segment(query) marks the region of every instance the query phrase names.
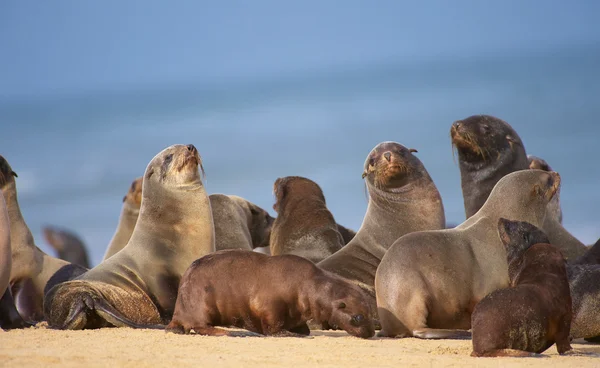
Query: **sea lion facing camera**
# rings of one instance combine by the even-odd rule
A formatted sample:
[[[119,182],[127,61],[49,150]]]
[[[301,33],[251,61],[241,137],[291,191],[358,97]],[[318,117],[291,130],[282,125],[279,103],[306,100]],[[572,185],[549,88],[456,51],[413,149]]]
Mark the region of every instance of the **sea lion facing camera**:
[[[373,337],[374,329],[367,297],[360,288],[346,280],[322,270],[305,258],[293,255],[271,256],[245,250],[226,250],[210,254],[194,261],[182,278],[172,321],[167,327],[167,331],[188,334],[192,328],[197,334],[212,335],[231,335],[231,331],[220,329],[214,326],[234,326],[265,335],[301,336],[311,334],[306,322],[310,319],[338,326],[354,336],[365,338]]]
[[[497,225],[499,217],[506,217],[539,225],[543,223],[546,211],[546,206],[560,185],[560,177],[557,173],[538,170],[525,170],[512,173],[500,179],[484,205],[478,212],[456,228],[433,231],[423,231],[405,235],[393,244],[383,258],[377,271],[375,283],[378,311],[382,329],[379,334],[390,337],[449,338],[464,337],[470,335],[465,331],[470,328],[472,309],[481,299],[494,290],[507,287],[509,282],[507,268],[506,251],[498,236]]]
[[[394,241],[403,235],[411,232],[434,229],[441,229],[445,227],[445,218],[441,196],[423,164],[413,153],[415,149],[409,149],[395,142],[384,142],[377,145],[369,154],[364,164],[364,176],[369,196],[367,211],[360,228],[353,239],[340,250],[317,264],[321,268],[343,277],[364,288],[372,299],[372,306],[375,310],[374,287],[375,273],[383,256]]]
[[[322,190],[318,184],[307,178],[296,176],[286,176],[275,180],[274,187],[275,203],[273,207],[278,213],[273,225],[270,244],[271,255],[291,254],[303,257],[315,263],[319,262],[342,248],[345,244],[341,234],[338,230],[338,226],[331,212],[327,209],[325,197]]]
[[[90,265],[88,254],[85,245],[79,236],[74,233],[67,230],[51,226],[47,226],[42,229],[46,242],[58,253],[58,257],[69,262],[83,267],[89,269]]]
[[[457,148],[461,178],[461,183],[464,201],[466,217],[470,217],[478,211],[485,202],[498,180],[512,172],[530,169],[525,147],[521,139],[513,128],[503,120],[487,115],[474,115],[462,120],[454,122],[450,131],[453,146]],[[548,214],[542,229],[549,236],[551,243],[558,247],[568,260],[572,260],[586,252],[586,247],[563,227],[558,220],[555,205],[551,203],[547,208]]]
[[[114,235],[106,250],[103,260],[105,260],[115,254],[126,246],[132,235],[138,218],[142,199],[142,185],[143,177],[139,177],[134,180],[130,186],[127,194],[123,198],[123,203],[118,225]]]
[[[510,356],[528,356],[542,353],[555,343],[559,354],[563,354],[572,349],[569,342],[569,336],[572,314],[572,303],[566,269],[566,262],[561,252],[555,247],[549,244],[549,240],[543,232],[529,223],[500,218],[498,224],[499,237],[506,247],[510,287],[494,291],[481,300],[475,307],[472,316],[472,337],[473,351],[471,355],[479,357]]]
[[[98,328],[108,326],[133,326],[137,324],[153,324],[166,323],[171,319],[181,276],[194,260],[215,250],[213,219],[209,200],[204,188],[198,168],[202,161],[194,145],[173,145],[158,153],[147,166],[144,176],[140,214],[130,240],[123,249],[75,280],[58,285],[47,293],[44,305],[45,316],[51,328],[70,329]]]
[[[274,220],[269,213],[255,204],[235,195],[211,194],[209,197],[213,215],[215,231],[216,250],[233,249],[245,249],[250,250],[255,248],[268,246],[271,232],[271,228]]]
[[[15,179],[17,175],[4,157],[0,156],[0,187],[5,200],[10,222],[10,236],[12,264],[10,278],[11,292],[19,314],[26,321],[34,323],[43,319],[43,307],[44,291],[47,285],[67,280],[63,276],[75,276],[87,271],[84,268],[50,256],[45,253],[36,246],[32,234],[23,217],[19,206]],[[21,320],[15,322],[21,325]],[[9,300],[5,298],[1,300]]]

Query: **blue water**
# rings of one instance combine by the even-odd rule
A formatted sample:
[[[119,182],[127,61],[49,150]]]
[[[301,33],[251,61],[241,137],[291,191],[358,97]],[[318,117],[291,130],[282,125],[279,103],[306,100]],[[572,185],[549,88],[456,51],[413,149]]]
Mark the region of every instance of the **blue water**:
[[[74,229],[87,243],[93,264],[100,261],[117,225],[123,197],[133,179],[143,173],[148,162],[160,150],[174,143],[194,143],[198,148],[205,164],[208,192],[240,195],[270,211],[274,216],[272,185],[277,176],[302,175],[317,181],[323,189],[330,209],[338,222],[355,229],[360,227],[367,203],[361,178],[363,162],[370,150],[381,141],[393,140],[415,149],[441,192],[448,222],[460,223],[465,219],[458,166],[453,158],[448,129],[454,120],[481,113],[495,115],[509,122],[522,137],[528,153],[545,158],[563,178],[561,197],[565,227],[588,245],[600,237],[600,169],[597,142],[600,132],[600,48],[556,49],[538,54],[411,64],[399,60],[395,63],[370,65],[350,70],[326,70],[303,75],[282,75],[276,78],[215,85],[160,86],[137,91],[119,91],[31,100],[0,101],[0,153],[7,158],[19,176],[17,180],[21,208],[39,247],[53,255],[41,236],[41,227],[46,223]]]

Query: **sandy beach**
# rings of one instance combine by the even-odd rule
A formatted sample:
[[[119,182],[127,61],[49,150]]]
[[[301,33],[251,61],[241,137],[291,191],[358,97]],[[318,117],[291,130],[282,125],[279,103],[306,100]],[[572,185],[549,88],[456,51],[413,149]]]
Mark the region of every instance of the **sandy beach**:
[[[137,330],[126,328],[107,328],[99,330],[69,331],[51,330],[39,325],[25,330],[0,331],[0,360],[2,367],[48,367],[52,366],[69,367],[175,367],[201,366],[216,367],[363,367],[367,366],[388,367],[408,366],[421,367],[427,366],[486,367],[524,366],[533,367],[596,367],[600,365],[600,345],[589,344],[582,340],[573,341],[572,346],[583,354],[572,356],[559,356],[554,345],[548,349],[541,358],[471,358],[471,340],[454,340],[384,339],[373,338],[368,340],[356,338],[339,331],[313,331],[312,338],[283,338],[181,336],[154,330]]]

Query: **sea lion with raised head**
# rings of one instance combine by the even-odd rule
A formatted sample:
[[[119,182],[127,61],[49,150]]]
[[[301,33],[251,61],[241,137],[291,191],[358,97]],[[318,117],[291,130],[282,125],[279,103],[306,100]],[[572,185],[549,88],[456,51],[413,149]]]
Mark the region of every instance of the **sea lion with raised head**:
[[[216,250],[233,249],[244,249],[251,250],[255,248],[268,246],[271,232],[271,228],[274,220],[265,210],[255,204],[235,195],[211,194],[209,197],[212,209],[215,231]]]
[[[560,250],[548,243],[549,239],[540,229],[526,222],[514,221],[500,218],[498,224],[499,237],[506,248],[510,287],[494,291],[482,299],[475,307],[471,318],[472,340],[473,349],[472,356],[481,357],[512,356],[531,356],[542,353],[555,343],[559,354],[562,355],[571,349],[569,337],[572,315],[572,302],[566,268],[566,262]]]
[[[5,200],[10,222],[10,231],[12,263],[10,279],[11,291],[17,309],[22,319],[28,322],[35,322],[43,320],[43,307],[44,291],[46,287],[79,275],[87,270],[83,267],[72,264],[60,259],[52,257],[45,253],[36,246],[32,234],[23,217],[19,206],[15,179],[17,175],[4,157],[0,156],[0,187]],[[22,324],[19,319],[16,324]]]
[[[362,225],[352,240],[340,250],[317,264],[319,267],[352,281],[363,288],[371,298],[373,311],[375,307],[375,293],[374,286],[375,274],[381,260],[388,249],[399,237],[412,232],[445,228],[445,216],[441,197],[433,181],[421,161],[413,154],[416,150],[407,148],[395,142],[384,142],[377,145],[369,154],[365,162],[363,175],[369,195],[368,207]]]
[[[341,278],[321,269],[305,258],[293,255],[269,256],[245,250],[226,250],[210,254],[194,261],[182,278],[173,317],[166,331],[188,334],[192,328],[196,334],[211,335],[233,335],[229,332],[215,326],[232,326],[246,329],[252,332],[264,335],[287,336],[305,336],[311,333],[306,322],[310,319],[338,326],[354,336],[368,339],[375,334],[367,297],[359,287]]]
[[[57,253],[59,258],[88,269],[90,268],[90,264],[87,250],[84,243],[78,235],[68,230],[50,226],[45,226],[42,231],[46,241]]]
[[[378,335],[390,337],[414,337],[430,339],[445,338],[460,338],[468,336],[473,308],[481,299],[494,290],[507,287],[509,282],[506,252],[497,232],[498,218],[505,217],[540,225],[544,222],[546,206],[560,185],[559,173],[536,170],[524,170],[512,173],[500,179],[482,208],[475,214],[456,228],[433,231],[424,231],[408,234],[397,240],[385,254],[377,271],[375,285],[379,317],[382,329]]]
[[[142,177],[137,177],[131,184],[127,193],[123,198],[123,203],[117,228],[106,250],[103,260],[105,260],[115,254],[126,246],[132,235],[138,218],[142,199]]]
[[[203,168],[197,149],[192,145],[172,145],[159,153],[149,162],[144,175],[140,214],[133,233],[128,243],[123,249],[75,280],[60,284],[48,291],[44,305],[45,316],[50,328],[67,329],[87,329],[111,326],[133,326],[137,324],[155,324],[166,323],[171,319],[181,276],[194,260],[215,251],[213,219],[209,200],[204,188],[198,168]]]
[[[450,132],[452,144],[458,152],[461,181],[466,217],[469,218],[477,212],[485,202],[498,180],[512,172],[529,169],[529,163],[524,145],[521,139],[513,128],[503,120],[487,115],[475,115],[453,123]],[[571,260],[581,255],[586,251],[586,247],[572,235],[558,222],[555,204],[550,204],[547,210],[549,214],[546,218],[543,230],[549,236],[551,243],[558,247],[567,259]]]
[[[271,255],[278,255],[291,254],[303,257],[317,263],[341,249],[345,244],[342,236],[338,230],[338,226],[333,216],[327,207],[324,193],[318,184],[308,178],[296,176],[285,176],[275,180],[273,190],[275,197],[273,208],[278,214],[274,222],[270,242]]]

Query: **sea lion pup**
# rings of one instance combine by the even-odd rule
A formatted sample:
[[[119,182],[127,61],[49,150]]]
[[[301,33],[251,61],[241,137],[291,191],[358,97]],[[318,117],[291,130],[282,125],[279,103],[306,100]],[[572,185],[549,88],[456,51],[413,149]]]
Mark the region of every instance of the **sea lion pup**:
[[[117,228],[108,246],[104,256],[103,261],[107,259],[125,247],[132,235],[138,218],[141,205],[142,195],[142,177],[137,177],[132,183],[127,193],[123,198],[123,203]]]
[[[15,179],[17,175],[4,157],[0,156],[0,187],[6,203],[10,224],[10,235],[12,264],[10,278],[11,292],[19,314],[25,321],[32,322],[40,321],[43,317],[43,306],[44,290],[52,278],[52,283],[64,281],[70,277],[85,272],[84,268],[50,256],[45,253],[36,246],[32,235],[23,217],[19,206]],[[17,325],[22,322],[16,321]]]
[[[279,177],[274,183],[273,191],[275,196],[275,203],[272,208],[278,213],[273,225],[270,244],[271,255],[291,254],[304,257],[315,263],[319,262],[344,247],[344,240],[338,230],[338,226],[331,212],[327,209],[325,197],[322,190],[318,184],[308,178],[296,176]]]
[[[405,234],[422,230],[441,229],[445,228],[445,216],[441,197],[435,185],[421,161],[413,153],[417,150],[407,148],[395,142],[384,142],[377,145],[369,154],[365,162],[363,175],[369,195],[368,207],[362,224],[355,237],[340,250],[317,264],[321,268],[343,277],[364,288],[371,298],[372,310],[376,311],[374,285],[375,273],[383,256],[394,241]]]
[[[548,211],[547,216],[554,218],[558,222],[562,224],[562,210],[560,204],[560,187],[559,190],[555,195],[548,205]],[[530,169],[538,169],[546,171],[553,171],[550,165],[544,160],[536,156],[528,155],[527,157]]]
[[[172,145],[159,153],[148,164],[144,176],[140,214],[133,233],[127,245],[120,251],[75,280],[60,284],[48,291],[44,305],[45,316],[50,328],[67,329],[87,329],[111,326],[134,326],[138,324],[155,324],[168,322],[171,318],[181,276],[194,260],[215,250],[213,221],[210,203],[201,180],[198,166],[202,167],[201,160],[196,148],[191,145]]]
[[[498,180],[511,172],[529,169],[529,164],[524,146],[521,139],[512,127],[503,120],[487,115],[475,115],[453,123],[450,132],[452,144],[458,152],[462,191],[464,200],[466,218],[473,216],[485,202]],[[551,204],[548,209],[550,215],[546,217],[546,222],[542,228],[549,237],[552,243],[560,249],[567,259],[571,260],[585,253],[587,248],[561,225],[556,218],[556,210]]]
[[[188,334],[192,328],[196,334],[211,335],[233,335],[229,332],[214,326],[236,326],[258,334],[282,336],[309,336],[310,331],[306,323],[310,318],[338,326],[354,336],[368,339],[375,334],[367,297],[359,287],[316,266],[305,258],[293,255],[271,256],[245,250],[225,250],[213,253],[194,261],[182,278],[172,320],[167,327],[167,331]]]
[[[82,239],[74,233],[67,230],[49,226],[47,226],[42,229],[46,242],[58,253],[58,257],[69,262],[89,269],[90,265],[87,251]]]
[[[497,225],[499,217],[508,217],[538,225],[543,223],[547,205],[561,183],[559,173],[536,170],[525,170],[512,173],[500,179],[484,205],[478,212],[456,228],[433,231],[424,231],[407,234],[396,241],[385,254],[377,271],[375,283],[378,311],[382,329],[378,335],[392,337],[414,337],[430,339],[451,338],[467,337],[474,305],[492,291],[509,286],[506,252],[497,232]]]
[[[507,251],[508,272],[510,281],[510,287],[494,291],[481,300],[475,307],[472,316],[472,337],[473,351],[471,355],[477,357],[518,356],[531,356],[542,353],[555,343],[560,356],[571,349],[569,336],[572,314],[572,304],[566,268],[566,262],[560,250],[549,244],[549,240],[543,232],[529,223],[500,218],[498,224],[498,234]]]
[[[211,204],[215,230],[216,250],[231,249],[244,249],[251,250],[255,248],[268,246],[271,232],[271,228],[274,220],[267,211],[241,197],[233,195],[215,194],[211,194],[209,197]]]

